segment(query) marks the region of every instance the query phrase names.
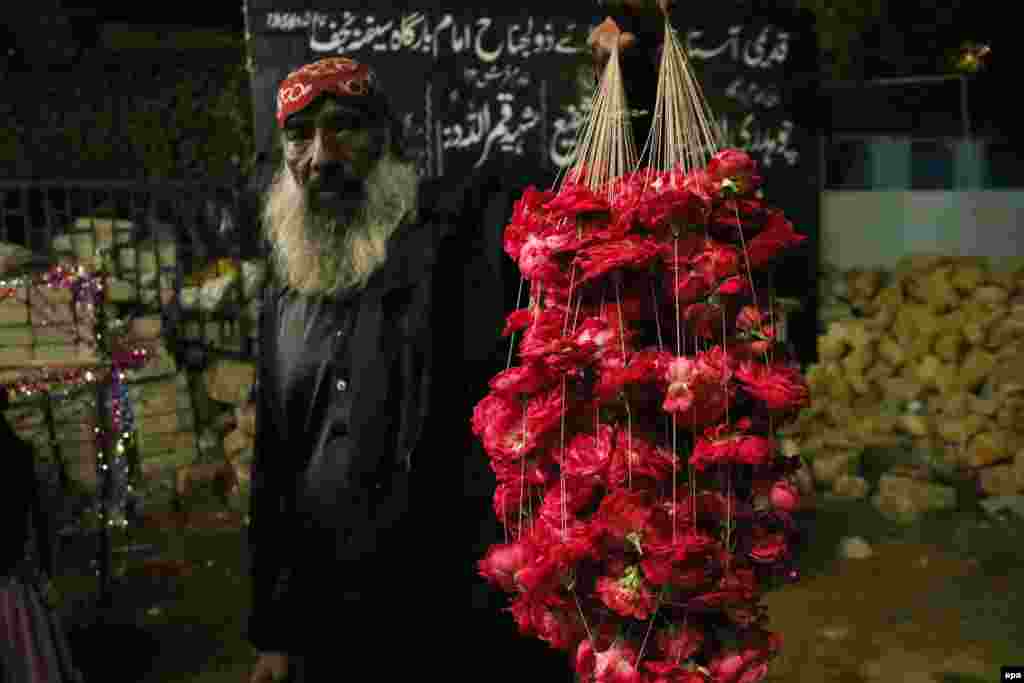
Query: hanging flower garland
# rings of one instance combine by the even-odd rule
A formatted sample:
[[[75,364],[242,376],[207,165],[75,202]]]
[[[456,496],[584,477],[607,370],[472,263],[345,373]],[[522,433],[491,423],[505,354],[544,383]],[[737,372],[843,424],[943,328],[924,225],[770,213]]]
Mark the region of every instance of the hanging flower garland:
[[[529,188],[516,204],[503,245],[530,285],[530,304],[508,316],[505,336],[522,335],[516,365],[495,376],[474,411],[471,426],[485,448],[497,480],[493,510],[506,528],[507,542],[492,547],[478,564],[481,575],[513,596],[510,611],[523,634],[536,637],[567,653],[580,681],[604,683],[752,682],[762,679],[782,640],[766,630],[760,588],[769,578],[796,579],[789,548],[799,496],[789,480],[799,463],[782,456],[774,434],[808,402],[807,384],[776,338],[776,304],[762,295],[767,270],[781,253],[803,241],[782,213],[761,201],[757,165],[742,151],[726,149],[695,170],[642,170],[612,179],[608,192],[595,192],[579,181],[586,169],[573,173],[556,193]]]
[[[110,498],[98,502],[95,512],[100,524],[106,526],[127,526],[129,509],[134,495],[133,480],[137,456],[135,440],[134,411],[125,385],[126,371],[142,368],[154,353],[148,345],[128,344],[122,332],[125,326],[123,320],[108,325],[106,307],[107,269],[89,270],[85,266],[62,263],[54,266],[45,273],[0,281],[0,301],[13,299],[30,307],[34,324],[67,332],[76,345],[83,344],[96,352],[97,362],[73,368],[45,367],[18,368],[18,378],[5,387],[11,400],[46,393],[65,398],[88,386],[101,385],[103,402],[110,418],[93,427],[97,460],[97,472],[101,480],[113,483]],[[31,297],[30,291],[48,289],[69,289],[71,293],[71,319],[44,296]]]

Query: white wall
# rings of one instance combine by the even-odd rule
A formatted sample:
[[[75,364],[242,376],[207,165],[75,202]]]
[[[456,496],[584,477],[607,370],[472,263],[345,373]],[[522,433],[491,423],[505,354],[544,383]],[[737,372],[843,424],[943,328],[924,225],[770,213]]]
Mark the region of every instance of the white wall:
[[[957,256],[988,256],[996,269],[1024,263],[1024,190],[930,191],[875,190],[869,191],[836,191],[822,192],[820,244],[822,262],[844,270],[857,267],[893,267],[902,256],[913,253],[936,253]]]

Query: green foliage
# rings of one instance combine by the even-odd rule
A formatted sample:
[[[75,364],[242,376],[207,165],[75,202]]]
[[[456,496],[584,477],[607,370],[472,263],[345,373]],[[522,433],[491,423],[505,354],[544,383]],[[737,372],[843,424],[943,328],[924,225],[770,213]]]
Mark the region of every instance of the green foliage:
[[[254,151],[251,98],[244,45],[241,37],[227,35],[216,49],[164,51],[131,50],[94,53],[70,70],[51,74],[46,86],[40,86],[32,73],[9,75],[12,87],[27,96],[5,109],[9,123],[0,130],[0,172],[9,177],[38,177],[156,179],[212,179],[231,180],[249,171]]]
[[[835,79],[851,79],[863,76],[863,58],[864,44],[861,36],[866,29],[883,17],[884,7],[882,0],[798,0],[798,7],[814,13],[820,52],[831,57],[831,72],[829,76]]]

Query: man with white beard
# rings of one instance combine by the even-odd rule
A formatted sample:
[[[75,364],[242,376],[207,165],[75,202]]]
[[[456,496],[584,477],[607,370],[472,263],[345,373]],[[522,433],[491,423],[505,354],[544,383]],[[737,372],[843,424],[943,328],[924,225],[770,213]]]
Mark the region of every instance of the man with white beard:
[[[412,164],[401,156],[400,129],[371,68],[348,58],[335,56],[291,72],[279,87],[277,119],[282,135],[284,160],[267,193],[262,223],[271,247],[272,276],[264,293],[260,327],[255,450],[252,470],[249,539],[253,596],[247,636],[259,654],[249,683],[373,680],[393,681],[487,673],[488,679],[520,679],[565,666],[564,657],[537,642],[516,638],[513,620],[493,609],[471,609],[471,592],[480,582],[475,564],[492,538],[481,538],[481,520],[493,520],[486,460],[468,429],[473,403],[484,394],[500,344],[510,261],[501,254],[501,235],[522,188],[485,174],[447,187],[444,182],[419,182]],[[609,40],[634,40],[607,22],[590,37],[596,61],[603,64],[610,52]]]
[[[355,665],[385,666],[384,680],[400,680],[424,667],[401,654],[432,652],[443,642],[430,622],[455,614],[448,646],[478,629],[466,620],[475,571],[474,538],[490,504],[485,486],[467,500],[465,462],[471,449],[469,380],[489,376],[503,318],[504,298],[500,278],[500,237],[515,195],[483,176],[453,186],[419,181],[412,163],[403,158],[396,120],[367,65],[339,56],[322,60],[293,72],[279,87],[277,120],[282,134],[283,163],[266,193],[262,224],[271,247],[272,276],[263,295],[257,385],[257,431],[253,464],[249,540],[254,596],[247,635],[260,654],[250,680],[334,681]],[[464,315],[466,297],[473,297],[473,315]]]

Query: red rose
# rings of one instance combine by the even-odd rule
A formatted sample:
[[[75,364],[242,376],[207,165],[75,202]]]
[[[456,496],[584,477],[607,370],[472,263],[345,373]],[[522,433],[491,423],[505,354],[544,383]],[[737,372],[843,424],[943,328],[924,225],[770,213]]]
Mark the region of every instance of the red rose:
[[[756,162],[745,152],[735,149],[724,149],[716,154],[707,165],[707,172],[710,177],[717,181],[723,192],[728,190],[730,194],[745,195],[753,192],[761,185],[762,179],[759,174]]]
[[[534,321],[525,331],[519,349],[519,355],[526,361],[538,361],[549,355],[556,354],[575,349],[575,344],[563,335],[569,313],[567,309],[559,307],[537,307]]]
[[[661,253],[661,247],[653,238],[636,235],[628,235],[619,241],[598,243],[582,249],[577,257],[577,262],[582,269],[582,275],[578,277],[578,283],[588,282],[611,271],[626,268],[636,269],[645,267]]]
[[[564,516],[568,518],[574,518],[577,513],[591,504],[595,498],[601,491],[599,482],[587,477],[569,477],[564,475],[559,480],[552,483],[545,494],[538,513],[547,523],[555,525],[560,524]]]
[[[671,661],[646,661],[642,665],[651,676],[647,679],[648,683],[710,683],[710,679],[698,671],[691,671],[679,663]]]
[[[728,199],[716,204],[709,221],[709,232],[717,237],[742,246],[745,241],[749,241],[752,237],[763,229],[767,209],[759,199]]]
[[[687,590],[695,590],[706,584],[710,577],[708,564],[719,549],[720,544],[713,538],[692,529],[681,530],[673,543],[671,533],[667,534],[667,540],[656,544],[648,544],[641,562],[641,568],[650,582],[656,585],[671,585]]]
[[[596,593],[600,600],[609,608],[621,616],[644,620],[650,617],[657,607],[657,598],[640,576],[636,567],[632,567],[622,578],[614,578],[605,576],[597,578],[596,587]]]
[[[760,564],[770,564],[778,562],[786,557],[788,552],[788,546],[785,535],[781,533],[768,533],[756,529],[752,532],[751,547],[746,555],[753,561]]]
[[[636,210],[637,221],[647,229],[666,236],[676,225],[682,231],[698,228],[703,229],[707,221],[709,210],[708,203],[692,191],[681,188],[669,188],[661,187],[658,191],[650,193],[640,202]]]
[[[752,291],[750,281],[748,276],[743,274],[728,277],[720,283],[717,290],[717,294],[734,296],[739,295],[749,295]]]
[[[794,232],[792,223],[785,218],[781,212],[772,212],[763,231],[747,242],[747,256],[752,269],[758,268],[768,263],[779,253],[784,250],[798,245],[805,240],[806,236]]]
[[[687,305],[705,298],[712,293],[714,282],[709,280],[705,274],[692,270],[688,266],[679,270],[678,275],[670,270],[665,273],[665,280],[666,284],[665,292],[673,306],[677,299],[680,305]]]
[[[768,663],[781,647],[781,638],[776,634],[756,628],[745,630],[738,649],[719,653],[709,663],[709,667],[716,682],[731,683],[756,683],[764,679],[768,671]]]
[[[774,508],[790,513],[797,511],[800,507],[800,494],[797,488],[791,482],[784,480],[780,480],[773,484],[768,494],[769,500]]]
[[[667,660],[681,661],[689,659],[695,655],[705,643],[705,633],[699,628],[691,625],[687,626],[671,626],[656,631],[655,640],[658,648]]]
[[[545,366],[539,363],[529,363],[525,365],[511,367],[497,374],[490,380],[489,385],[493,391],[513,399],[536,394],[551,388],[560,379],[555,375],[549,372]]]
[[[718,195],[719,191],[720,180],[716,181],[706,169],[696,169],[682,177],[682,187],[698,196],[701,200],[710,205],[714,197]],[[674,172],[673,177],[673,182],[677,182],[678,174]]]
[[[800,408],[809,403],[809,395],[806,383],[799,369],[777,363],[768,365],[752,361],[745,361],[739,365],[735,375],[748,394],[764,402],[770,410],[788,411]]]
[[[500,482],[496,487],[492,502],[496,517],[506,526],[513,525],[520,519],[521,511],[530,508],[530,502],[537,494],[537,489],[533,487],[528,487],[523,480]]]
[[[570,611],[562,609],[553,609],[524,595],[516,599],[509,608],[523,636],[535,635],[557,649],[571,651],[584,639],[585,631]]]
[[[520,251],[529,234],[541,234],[550,224],[541,207],[555,196],[550,192],[538,192],[532,185],[525,190],[523,195],[514,205],[513,212],[510,223],[505,230],[504,241],[504,249],[514,261],[519,261]]]
[[[670,480],[673,470],[673,463],[678,460],[668,449],[657,447],[637,434],[631,434],[626,430],[621,430],[617,433],[615,448],[612,453],[607,482],[610,487],[627,487],[632,480],[641,478],[659,481]]]
[[[609,465],[614,435],[614,429],[609,425],[603,424],[598,426],[596,434],[582,433],[575,435],[567,446],[562,466],[563,476],[572,477],[589,477],[597,480],[603,478]]]
[[[491,546],[484,558],[477,562],[480,575],[494,583],[507,592],[513,592],[515,588],[514,578],[515,573],[527,565],[532,558],[530,550],[524,543],[514,542],[515,543],[502,544]]]
[[[472,421],[474,434],[480,438],[487,453],[493,458],[519,458],[534,450],[543,439],[559,424],[563,410],[561,387],[555,387],[545,392],[534,396],[527,401],[525,413],[519,401],[511,401],[493,393],[489,394],[475,407]]]
[[[607,201],[596,194],[584,185],[576,183],[568,183],[558,192],[556,196],[545,204],[544,208],[554,216],[560,218],[566,218],[573,221],[579,216],[585,216],[595,214],[610,214],[610,207]]]
[[[736,568],[722,577],[716,589],[697,596],[690,600],[688,604],[688,609],[699,611],[717,610],[724,605],[748,603],[753,601],[757,598],[756,579],[753,570],[749,569]]]
[[[606,494],[594,516],[594,524],[602,535],[619,544],[627,544],[627,537],[637,533],[642,538],[649,528],[656,510],[651,506],[646,493],[639,491],[630,491],[623,489],[617,489]]]
[[[551,476],[543,465],[545,460],[549,460],[550,456],[544,453],[540,453],[523,461],[522,459],[505,457],[491,458],[491,467],[495,474],[498,481],[504,483],[524,482],[529,486],[543,486],[549,483]]]
[[[665,270],[670,273],[674,273],[678,267],[680,274],[689,269],[689,261],[702,250],[706,243],[704,236],[693,233],[686,233],[677,239],[668,239],[660,242],[660,253]]]
[[[561,238],[545,238],[532,233],[527,236],[519,252],[518,265],[523,276],[530,281],[550,282],[557,281],[565,277],[562,261],[557,257],[558,247],[565,246]]]
[[[702,249],[689,260],[694,270],[704,275],[709,282],[714,282],[737,274],[740,262],[740,255],[736,248],[729,245],[707,240]]]
[[[525,308],[514,311],[507,316],[506,324],[501,336],[506,336],[522,330],[529,326],[532,322],[535,316],[536,311],[532,308]]]
[[[699,303],[687,305],[682,312],[682,317],[686,322],[693,333],[703,339],[717,339],[721,337],[723,322],[723,310],[721,306],[715,304]]]
[[[682,356],[672,361],[665,374],[668,386],[663,408],[667,412],[677,413],[677,418],[684,427],[701,426],[719,419],[724,415],[734,391],[729,382],[732,375],[731,360],[719,345],[706,352],[702,352],[693,358]]]
[[[710,662],[709,668],[716,683],[756,683],[764,679],[768,672],[767,662],[759,661],[746,662],[740,654],[732,652],[718,656]]]
[[[587,356],[586,362],[602,362],[604,358],[610,356],[621,359],[624,352],[628,355],[633,350],[631,343],[637,332],[619,314],[617,306],[609,306],[598,316],[585,318],[580,321],[572,338],[580,352]]]
[[[775,452],[775,444],[773,439],[756,435],[732,434],[720,440],[698,439],[688,462],[698,470],[703,472],[710,465],[732,464],[761,465],[769,463]]]
[[[599,400],[606,402],[615,399],[625,387],[632,385],[655,383],[663,371],[663,366],[671,356],[667,352],[653,351],[627,353],[628,365],[622,365],[615,354],[610,354],[608,362],[603,363],[594,388],[594,394]]]
[[[636,669],[637,653],[633,647],[623,643],[613,645],[606,650],[595,654],[595,664],[593,674],[595,683],[642,683],[641,673]]]

